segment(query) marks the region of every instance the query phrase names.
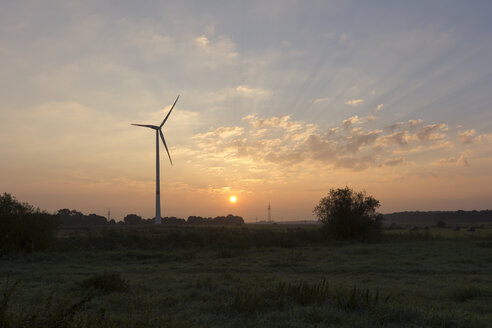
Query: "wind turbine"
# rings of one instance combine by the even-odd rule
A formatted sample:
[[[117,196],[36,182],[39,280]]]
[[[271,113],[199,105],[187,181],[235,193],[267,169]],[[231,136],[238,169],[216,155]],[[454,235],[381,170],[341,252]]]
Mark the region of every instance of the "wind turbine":
[[[165,123],[170,115],[177,102],[179,98],[179,94],[173,105],[166,116],[162,122],[159,126],[154,125],[132,124],[131,125],[153,129],[156,131],[156,197],[155,220],[155,224],[161,224],[161,218],[160,195],[160,174],[159,153],[159,134],[163,143],[168,155],[171,164],[172,166],[172,162],[171,157],[165,141],[164,136],[162,132],[162,128]]]

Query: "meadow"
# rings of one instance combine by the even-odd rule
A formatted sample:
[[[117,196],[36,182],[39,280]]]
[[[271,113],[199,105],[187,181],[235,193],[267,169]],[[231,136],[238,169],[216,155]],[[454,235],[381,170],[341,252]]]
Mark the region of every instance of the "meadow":
[[[433,228],[414,231],[406,227],[384,231],[383,240],[377,243],[323,241],[316,226],[262,226],[247,225],[240,227],[156,227],[113,229],[76,229],[60,231],[55,249],[47,252],[7,254],[0,259],[0,327],[300,327],[489,327],[492,320],[492,227],[488,226],[472,232],[463,229],[456,231],[450,228]]]

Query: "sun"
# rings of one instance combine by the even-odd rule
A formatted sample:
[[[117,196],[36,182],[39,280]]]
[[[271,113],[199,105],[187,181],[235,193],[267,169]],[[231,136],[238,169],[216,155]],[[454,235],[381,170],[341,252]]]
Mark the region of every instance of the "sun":
[[[230,196],[229,200],[231,203],[235,203],[237,201],[237,197],[235,196]]]

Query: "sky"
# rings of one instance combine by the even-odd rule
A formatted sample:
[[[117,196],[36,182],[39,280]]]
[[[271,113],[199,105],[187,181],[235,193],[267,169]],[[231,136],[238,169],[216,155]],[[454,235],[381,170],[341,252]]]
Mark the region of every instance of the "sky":
[[[381,202],[381,213],[410,210],[480,210],[492,208],[492,21],[490,1],[121,1],[0,1],[0,190],[52,213],[64,207],[105,216],[109,208],[118,221],[131,212],[149,218],[155,215],[155,138],[154,131],[129,125],[133,123],[159,125],[179,93],[180,98],[163,129],[174,166],[161,151],[161,200],[163,217],[242,215],[247,222],[266,219],[270,201],[273,220],[311,220],[313,207],[333,188],[350,187],[357,191],[364,190]],[[227,200],[233,194],[239,200],[233,204]]]

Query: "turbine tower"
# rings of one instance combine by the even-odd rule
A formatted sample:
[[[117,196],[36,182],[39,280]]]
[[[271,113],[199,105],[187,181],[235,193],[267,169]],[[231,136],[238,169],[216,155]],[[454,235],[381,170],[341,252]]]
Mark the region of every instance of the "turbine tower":
[[[179,94],[173,105],[166,116],[162,122],[159,126],[154,125],[132,124],[131,125],[149,128],[156,130],[156,200],[155,205],[156,203],[155,214],[155,224],[161,224],[161,217],[160,196],[160,175],[159,152],[159,135],[167,152],[171,164],[172,166],[172,160],[165,141],[164,136],[162,132],[162,128],[171,113],[177,102],[179,98]]]

